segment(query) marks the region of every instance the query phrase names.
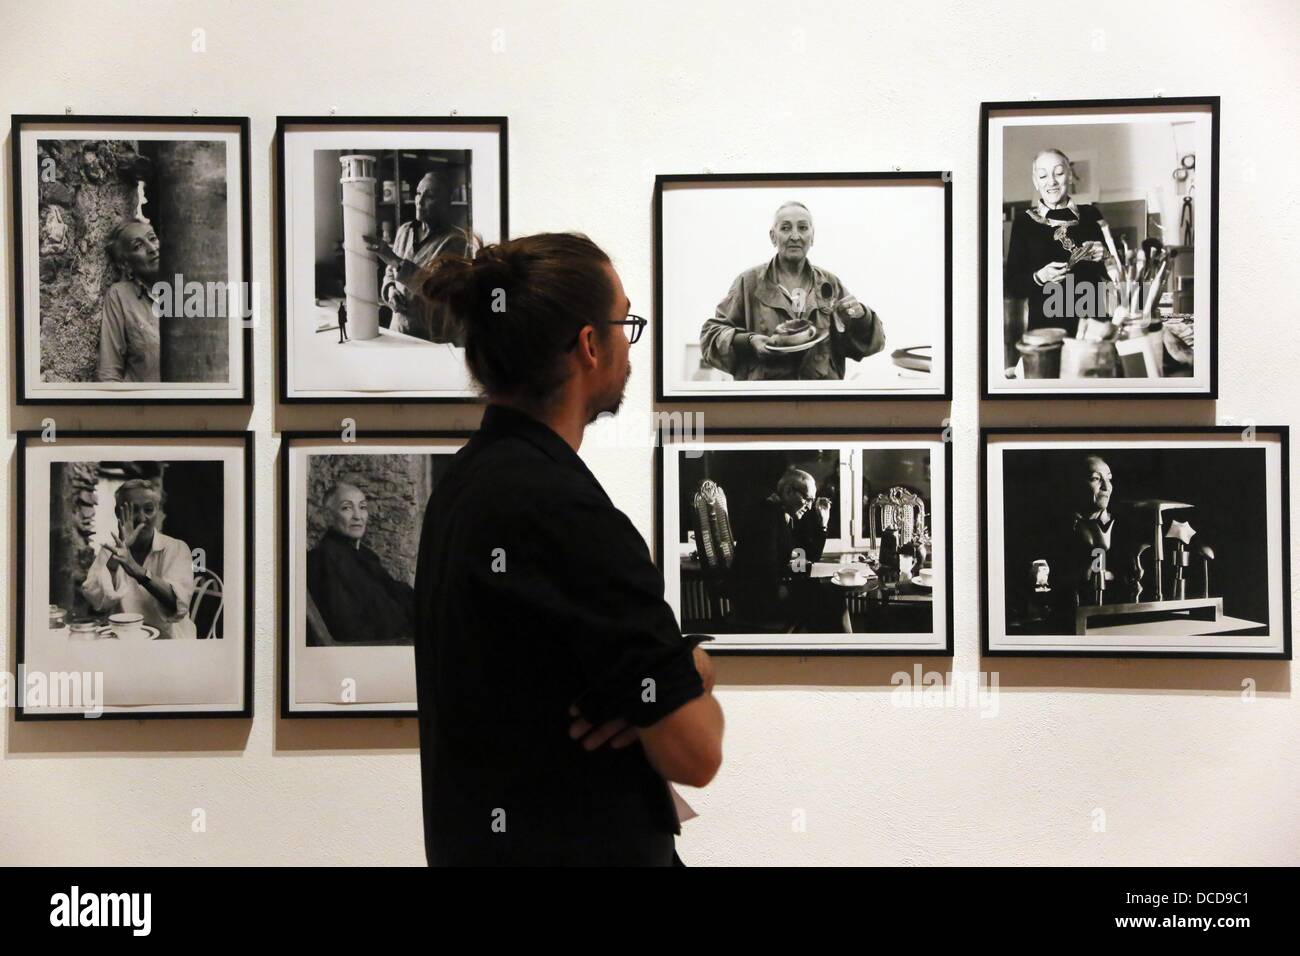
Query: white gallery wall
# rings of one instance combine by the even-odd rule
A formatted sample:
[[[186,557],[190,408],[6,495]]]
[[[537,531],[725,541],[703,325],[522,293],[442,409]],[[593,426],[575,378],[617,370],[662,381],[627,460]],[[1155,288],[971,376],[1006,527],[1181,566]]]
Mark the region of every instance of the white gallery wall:
[[[252,122],[253,265],[267,313],[273,300],[272,138],[277,114],[508,115],[510,233],[581,229],[611,252],[637,312],[652,313],[651,192],[655,173],[953,170],[954,402],[707,407],[707,425],[953,425],[956,658],[922,660],[922,669],[996,674],[997,697],[962,707],[902,707],[890,679],[914,666],[909,658],[719,659],[719,697],[728,717],[724,767],[710,788],[685,794],[701,815],[685,825],[679,851],[688,864],[1300,864],[1300,711],[1294,662],[979,658],[978,425],[1297,423],[1295,267],[1300,215],[1293,158],[1300,153],[1300,4],[1279,2],[1105,2],[1048,8],[1037,2],[904,4],[871,0],[340,3],[329,0],[127,0],[5,2],[0,44],[0,113],[162,114],[250,115]],[[256,430],[255,719],[28,723],[0,723],[0,864],[423,864],[416,727],[412,720],[278,720],[276,459],[281,428],[326,428],[351,415],[362,429],[475,427],[478,407],[275,406],[274,330],[268,321],[255,331],[255,406],[243,408],[45,409],[13,405],[12,167],[5,142],[0,341],[5,343],[0,526],[5,568],[15,562],[15,432],[53,416],[60,428],[250,428]],[[1144,96],[1221,95],[1220,401],[978,403],[978,122],[980,101]],[[653,523],[653,451],[591,441],[582,455],[649,540]],[[648,423],[653,393],[653,336],[636,344],[624,416]],[[0,668],[14,671],[15,581],[0,588]]]

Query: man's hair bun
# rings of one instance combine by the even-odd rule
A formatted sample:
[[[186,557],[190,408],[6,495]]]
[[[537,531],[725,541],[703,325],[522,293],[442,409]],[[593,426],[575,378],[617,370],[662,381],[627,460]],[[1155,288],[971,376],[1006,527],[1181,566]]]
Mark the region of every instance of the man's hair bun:
[[[426,299],[444,303],[463,330],[468,368],[488,396],[511,396],[544,406],[567,375],[564,353],[567,344],[587,324],[595,325],[603,332],[613,304],[613,287],[604,269],[610,258],[586,236],[573,233],[542,233],[479,247],[474,258],[444,255],[435,259],[422,286]]]

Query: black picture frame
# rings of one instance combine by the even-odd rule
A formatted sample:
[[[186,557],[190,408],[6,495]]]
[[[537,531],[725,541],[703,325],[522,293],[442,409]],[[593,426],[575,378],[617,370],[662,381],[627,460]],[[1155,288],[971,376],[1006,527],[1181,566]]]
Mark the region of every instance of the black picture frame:
[[[980,164],[978,193],[979,251],[979,349],[981,400],[1001,401],[1180,400],[1212,401],[1218,399],[1218,246],[1220,158],[1220,96],[1180,96],[1176,97],[1152,97],[1009,101],[981,102],[979,133]],[[1073,389],[1028,392],[992,391],[989,373],[989,268],[995,260],[1001,269],[1002,256],[990,257],[988,237],[989,215],[989,127],[992,114],[1002,112],[1096,111],[1135,109],[1167,109],[1172,111],[1181,107],[1208,109],[1211,128],[1210,209],[1209,301],[1207,357],[1209,376],[1208,387],[1201,391],[1146,389],[1111,389],[1092,391]]]
[[[658,174],[655,178],[653,197],[653,267],[654,271],[653,318],[655,350],[655,401],[661,404],[807,402],[852,403],[870,401],[947,402],[952,401],[952,305],[953,283],[952,245],[952,174],[949,170],[916,171],[678,174]],[[942,352],[944,359],[943,393],[870,391],[863,394],[804,394],[794,391],[781,393],[727,394],[666,393],[664,369],[665,356],[663,311],[664,295],[664,246],[662,220],[662,200],[665,185],[794,182],[850,182],[855,181],[922,183],[936,181],[942,183],[944,199],[944,312]]]
[[[979,530],[980,552],[980,599],[981,657],[1032,657],[1118,659],[1136,658],[1174,660],[1245,660],[1292,661],[1291,595],[1289,590],[1280,596],[1283,648],[1280,652],[1257,653],[1222,651],[1193,652],[1086,650],[1074,649],[1024,650],[992,647],[991,622],[989,539],[989,455],[990,439],[1001,437],[1021,437],[1029,440],[1072,435],[1137,436],[1221,435],[1241,437],[1245,426],[1228,425],[1126,426],[1061,426],[1049,429],[1017,426],[985,426],[980,429],[979,467],[980,471]],[[1284,589],[1290,588],[1289,425],[1252,426],[1256,435],[1277,435],[1280,452],[1280,491],[1281,577]]]
[[[243,531],[244,616],[242,620],[244,647],[241,675],[243,686],[243,707],[238,710],[192,711],[104,712],[92,720],[252,719],[254,715],[254,687],[253,678],[255,633],[254,626],[254,551],[255,537],[254,448],[255,435],[252,431],[180,430],[59,430],[55,440],[77,439],[98,442],[146,440],[183,443],[192,440],[237,441],[242,445],[243,491],[246,508]],[[29,429],[17,431],[17,487],[21,496],[18,500],[15,547],[17,552],[15,584],[16,598],[15,662],[21,668],[26,660],[26,611],[28,596],[25,592],[27,557],[26,513],[21,504],[26,493],[27,450],[30,443],[44,441],[42,430]],[[14,715],[17,721],[55,721],[92,719],[78,713],[46,714],[32,713],[24,707],[21,696]]]
[[[288,257],[286,227],[285,190],[285,139],[293,127],[316,126],[399,130],[403,128],[439,126],[450,127],[496,127],[499,144],[499,173],[501,186],[499,228],[502,239],[509,237],[508,117],[504,116],[337,116],[278,115],[274,138],[275,270],[277,284],[276,315],[277,394],[279,403],[287,405],[364,404],[483,404],[482,397],[467,396],[371,395],[363,393],[312,396],[288,395],[288,374],[287,333],[289,318],[288,286],[286,279]]]
[[[238,132],[240,167],[239,181],[241,220],[240,236],[242,281],[248,289],[254,286],[252,263],[250,118],[246,116],[162,116],[138,115],[12,114],[10,127],[14,286],[15,400],[16,405],[59,406],[89,405],[251,406],[253,401],[253,327],[244,320],[241,336],[242,386],[239,396],[186,398],[176,397],[43,397],[28,395],[25,367],[25,302],[30,292],[24,289],[24,270],[22,159],[21,132],[25,126],[116,127],[166,126],[189,127],[228,127]]]
[[[667,530],[664,516],[665,448],[688,446],[697,442],[724,441],[735,439],[802,439],[820,437],[839,439],[921,439],[938,443],[943,453],[945,534],[944,539],[946,566],[944,571],[946,600],[942,618],[946,633],[944,647],[931,649],[905,649],[858,647],[802,646],[753,648],[709,642],[705,647],[711,655],[755,657],[875,657],[917,658],[953,657],[955,653],[954,613],[953,504],[953,462],[951,434],[943,427],[884,426],[859,428],[842,426],[777,428],[737,426],[710,430],[686,442],[673,442],[666,439],[669,428],[665,425],[659,429],[654,447],[654,560],[663,576],[681,573],[678,568],[670,566],[673,543],[665,540]]]
[[[417,716],[417,710],[375,709],[360,705],[350,709],[308,710],[291,709],[292,679],[289,665],[293,623],[291,619],[291,590],[293,586],[293,555],[290,550],[292,509],[290,481],[290,450],[295,443],[307,441],[341,441],[338,430],[290,430],[282,432],[277,473],[279,585],[277,657],[278,675],[276,681],[279,699],[278,715],[281,720],[412,718]],[[382,430],[357,432],[356,443],[363,449],[367,443],[389,440],[436,441],[466,441],[474,434],[474,430],[458,429],[433,430]]]

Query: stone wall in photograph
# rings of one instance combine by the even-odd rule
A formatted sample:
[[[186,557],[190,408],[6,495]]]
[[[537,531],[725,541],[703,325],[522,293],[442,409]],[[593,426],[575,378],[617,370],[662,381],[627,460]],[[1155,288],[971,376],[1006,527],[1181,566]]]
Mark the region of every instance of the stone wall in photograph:
[[[136,211],[136,173],[145,164],[132,143],[123,141],[48,140],[42,140],[37,149],[40,295],[40,365],[42,382],[94,382],[97,364],[101,302],[106,289],[121,277],[110,261],[106,243],[113,226]]]

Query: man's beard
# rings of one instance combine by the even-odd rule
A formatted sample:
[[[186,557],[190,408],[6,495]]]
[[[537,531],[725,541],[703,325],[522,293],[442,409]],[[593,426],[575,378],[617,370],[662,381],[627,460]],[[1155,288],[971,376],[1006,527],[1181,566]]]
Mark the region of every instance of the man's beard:
[[[620,408],[625,396],[626,386],[631,374],[631,366],[629,361],[623,382],[619,384],[616,394],[607,397],[598,403],[595,412],[589,421],[594,422],[601,414],[616,414]]]

